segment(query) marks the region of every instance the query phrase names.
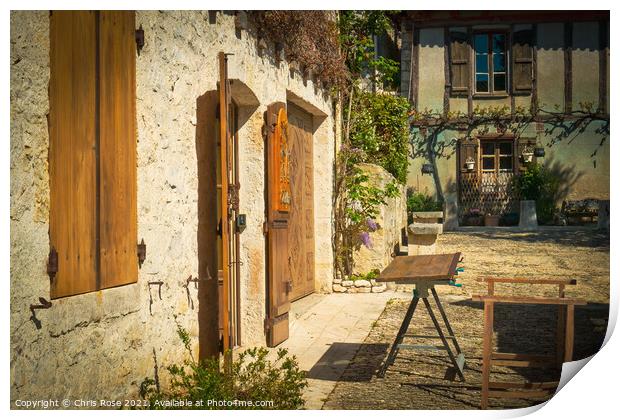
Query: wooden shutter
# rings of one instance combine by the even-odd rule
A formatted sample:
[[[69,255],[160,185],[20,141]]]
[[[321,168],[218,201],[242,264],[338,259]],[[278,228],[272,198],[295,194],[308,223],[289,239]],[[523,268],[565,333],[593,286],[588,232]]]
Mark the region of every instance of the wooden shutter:
[[[100,116],[100,274],[101,288],[137,282],[138,268],[136,247],[137,241],[136,116],[135,91],[135,19],[134,12],[126,11],[101,11],[99,23],[100,27],[100,75]]]
[[[274,103],[268,107],[265,120],[267,132],[267,143],[266,152],[267,174],[266,184],[267,188],[267,238],[268,316],[266,321],[268,346],[274,347],[288,338],[289,330],[288,312],[290,307],[289,293],[291,286],[291,282],[288,252],[288,237],[290,198],[289,151],[287,139],[287,128],[288,124],[286,109],[284,103]]]
[[[464,173],[479,173],[479,140],[476,138],[471,139],[465,138],[461,138],[458,143],[458,156],[459,172]],[[468,171],[466,167],[466,161],[470,158],[474,160],[474,168],[472,171]]]
[[[50,73],[49,96],[50,105],[49,124],[50,143],[49,149],[50,201],[50,245],[58,252],[58,270],[51,284],[51,299],[95,290],[96,286],[96,120],[96,51],[95,12],[83,11],[53,11],[50,20]]]
[[[528,29],[513,32],[512,55],[512,91],[516,94],[526,94],[531,93],[533,85],[533,53],[532,48],[533,30]]]
[[[451,39],[450,46],[450,56],[451,94],[454,96],[465,96],[469,93],[470,71],[470,57],[471,53],[470,48],[470,42],[466,33],[458,32],[451,32],[450,35]]]

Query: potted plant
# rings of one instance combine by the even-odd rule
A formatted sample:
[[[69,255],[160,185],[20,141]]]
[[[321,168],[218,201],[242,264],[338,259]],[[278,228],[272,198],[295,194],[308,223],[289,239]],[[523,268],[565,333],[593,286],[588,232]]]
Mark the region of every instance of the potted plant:
[[[529,147],[525,147],[523,151],[522,152],[522,158],[524,163],[531,163],[533,160],[534,155],[534,151]]]
[[[480,211],[480,209],[475,208],[471,208],[464,216],[464,224],[470,226],[480,226],[483,224],[484,220],[483,216]]]
[[[485,214],[484,219],[484,225],[487,226],[499,226],[499,221],[500,217],[499,215],[489,214]]]
[[[473,171],[474,169],[475,162],[473,158],[472,157],[468,157],[465,162],[465,164],[467,171]]]

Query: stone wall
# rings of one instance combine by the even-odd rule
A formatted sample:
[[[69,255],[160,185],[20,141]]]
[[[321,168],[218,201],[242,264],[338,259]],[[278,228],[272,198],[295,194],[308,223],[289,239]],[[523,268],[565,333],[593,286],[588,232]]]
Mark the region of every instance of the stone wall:
[[[331,99],[310,81],[306,81],[297,73],[291,73],[286,62],[276,62],[271,44],[262,56],[257,53],[256,40],[249,32],[235,30],[233,15],[217,12],[215,24],[207,12],[136,12],[136,27],[143,26],[146,45],[136,58],[138,143],[138,237],[147,243],[147,257],[135,284],[54,300],[51,308],[32,311],[28,308],[42,297],[49,300],[49,279],[45,271],[49,244],[49,182],[47,164],[48,142],[49,12],[11,12],[11,404],[17,399],[120,399],[136,395],[142,379],[154,376],[156,365],[163,383],[166,378],[165,366],[185,358],[177,333],[177,322],[190,332],[197,355],[199,302],[196,288],[185,287],[188,276],[198,276],[197,236],[198,218],[197,102],[202,95],[217,88],[217,52],[233,53],[229,58],[229,77],[245,84],[258,99],[258,107],[239,110],[244,115],[239,134],[241,176],[240,211],[247,214],[247,227],[241,235],[242,344],[265,345],[263,323],[265,316],[265,242],[261,227],[264,220],[264,149],[262,135],[263,114],[270,103],[295,98],[316,114],[314,138],[316,271],[317,290],[330,290],[333,273],[331,201],[334,145]],[[148,283],[162,280],[161,292],[158,285]]]
[[[386,199],[386,205],[382,205],[376,221],[379,229],[370,233],[371,249],[362,244],[358,250],[354,252],[354,274],[365,274],[375,269],[381,270],[387,266],[392,259],[401,242],[403,229],[407,226],[406,209],[406,195],[405,186],[398,184],[400,193],[398,197]],[[396,179],[382,167],[372,164],[359,165],[364,172],[370,175],[370,183],[376,187],[383,188]]]

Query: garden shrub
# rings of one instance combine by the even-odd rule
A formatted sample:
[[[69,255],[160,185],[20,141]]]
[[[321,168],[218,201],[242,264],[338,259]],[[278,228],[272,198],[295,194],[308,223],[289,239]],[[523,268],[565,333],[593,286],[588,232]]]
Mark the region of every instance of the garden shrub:
[[[192,353],[189,335],[183,328],[179,327],[178,332],[188,356],[181,365],[174,364],[166,368],[172,377],[170,383],[165,392],[154,379],[146,378],[140,386],[140,395],[149,402],[149,409],[167,409],[189,408],[212,409],[296,409],[303,408],[305,402],[301,394],[307,385],[305,373],[300,370],[295,356],[288,356],[287,349],[279,349],[274,362],[268,359],[269,351],[265,348],[251,348],[240,353],[236,359],[221,367],[219,358],[196,361]],[[224,405],[225,406],[209,404],[209,400],[222,401],[272,401],[274,405],[264,406],[249,406],[244,404]],[[191,401],[195,404],[191,407],[173,407],[161,403],[167,401],[177,401],[179,400]],[[197,401],[203,402],[200,406],[195,406]],[[231,355],[227,354],[224,360],[229,359]]]
[[[546,224],[552,222],[554,215],[558,209],[556,204],[561,181],[558,176],[543,165],[531,163],[526,169],[513,179],[513,188],[522,200],[536,200],[536,206],[537,216],[539,224]]]
[[[408,118],[409,104],[405,98],[386,93],[380,93],[360,92],[360,96],[355,102],[351,114],[351,124],[350,143],[352,148],[362,151],[360,161],[381,166],[396,178],[399,183],[404,184],[407,178],[409,143],[409,122]]]
[[[408,213],[416,212],[439,211],[443,211],[443,203],[434,199],[431,195],[416,191],[412,189],[408,189],[407,194],[407,209]]]

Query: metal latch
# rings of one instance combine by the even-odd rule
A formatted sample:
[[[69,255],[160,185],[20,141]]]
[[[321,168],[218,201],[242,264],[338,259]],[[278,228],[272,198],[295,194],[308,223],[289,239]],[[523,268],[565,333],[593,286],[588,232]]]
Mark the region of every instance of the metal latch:
[[[146,258],[146,245],[144,241],[144,239],[142,239],[140,243],[137,246],[137,253],[139,266],[141,269],[141,267],[144,262]]]

